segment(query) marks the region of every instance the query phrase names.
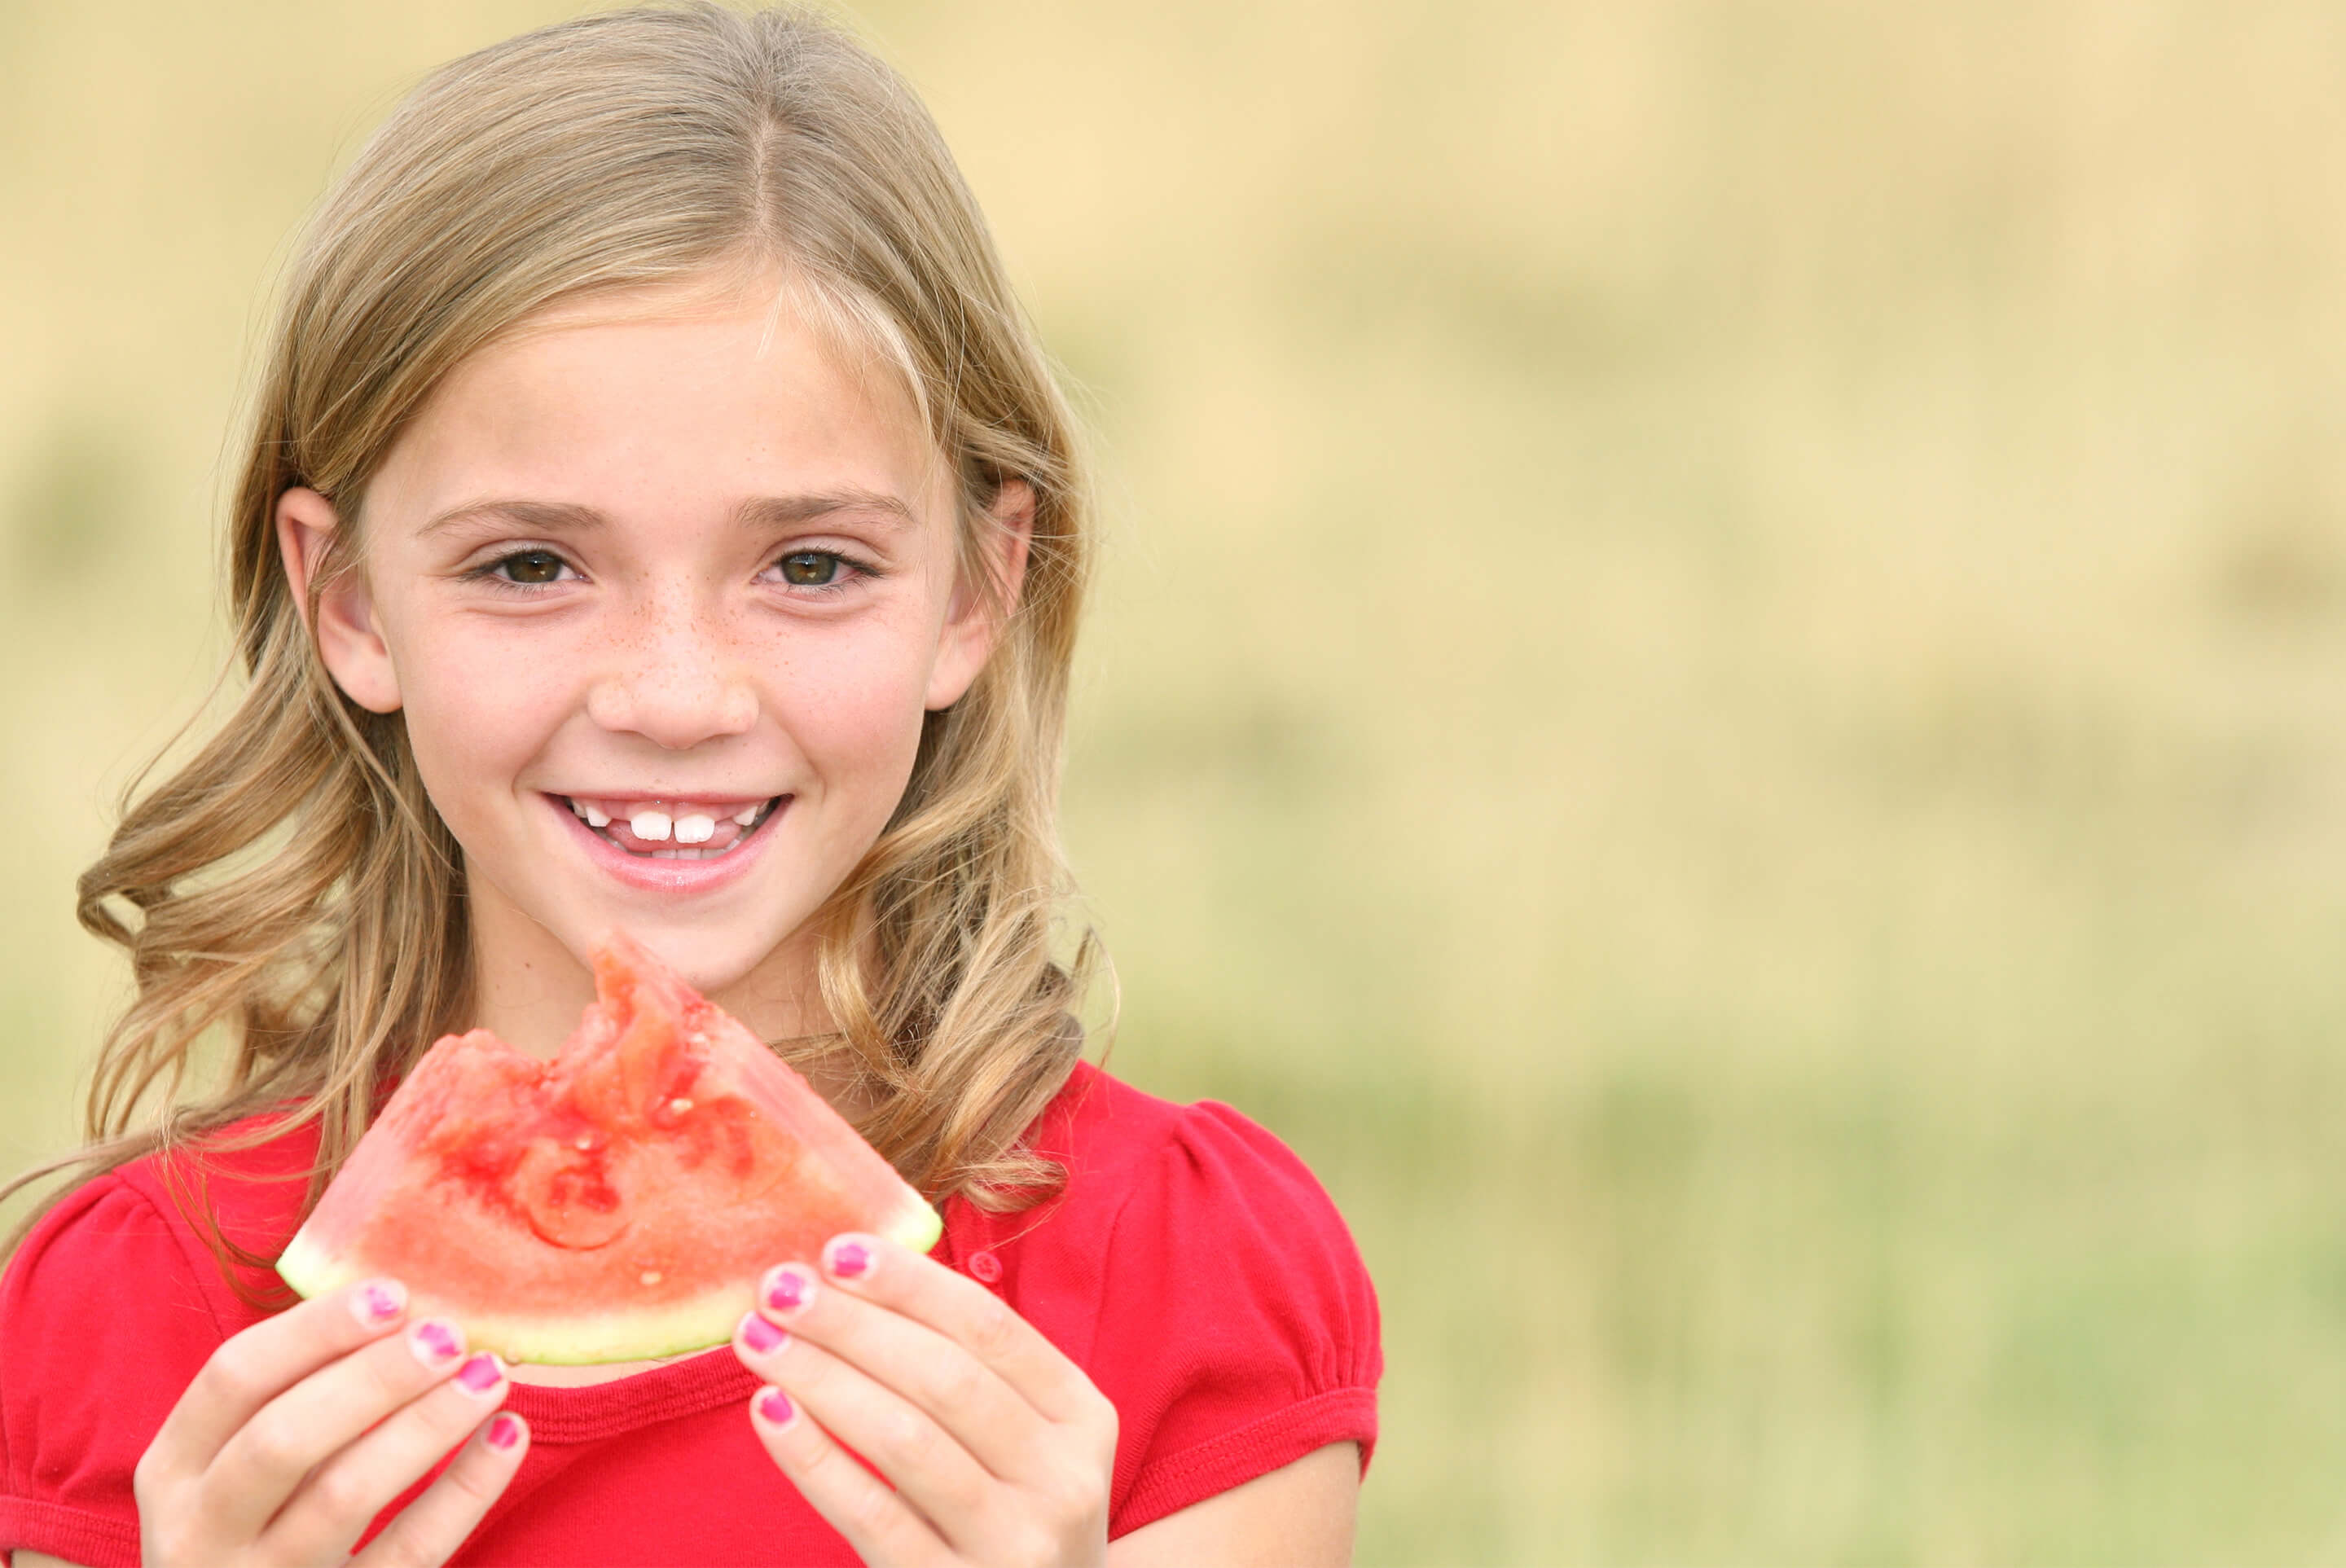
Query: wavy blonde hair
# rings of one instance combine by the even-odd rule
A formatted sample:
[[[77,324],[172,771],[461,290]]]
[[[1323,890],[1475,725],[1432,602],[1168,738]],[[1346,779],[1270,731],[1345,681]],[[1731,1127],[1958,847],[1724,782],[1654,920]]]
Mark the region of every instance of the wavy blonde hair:
[[[438,68],[403,100],[321,204],[293,260],[267,355],[228,541],[242,701],[191,761],[134,800],[78,890],[81,923],[129,953],[137,995],[104,1043],[86,1109],[88,1146],[9,1186],[73,1168],[84,1179],[149,1152],[209,1139],[258,1111],[287,1108],[321,1127],[311,1202],[366,1127],[379,1091],[441,1033],[464,1026],[474,993],[461,852],[422,789],[402,720],[350,703],[330,680],[278,560],[272,514],[289,487],[318,489],[351,521],[395,440],[456,364],[554,303],[747,269],[779,272],[802,309],[900,373],[960,488],[962,565],[982,583],[987,510],[1013,478],[1035,494],[1030,564],[993,657],[960,701],[927,718],[907,791],[874,848],[819,913],[821,990],[837,1033],[779,1046],[788,1057],[851,1062],[875,1105],[862,1129],[916,1186],[1014,1207],[1054,1188],[1061,1175],[1017,1138],[1066,1079],[1083,1044],[1073,1016],[1096,950],[1088,932],[1067,952],[1056,918],[1068,885],[1056,839],[1056,776],[1091,518],[1073,419],[940,133],[903,78],[834,25],[795,7],[741,14],[703,1],[598,14],[523,35]],[[222,1082],[191,1095],[191,1052],[207,1037],[226,1044]]]

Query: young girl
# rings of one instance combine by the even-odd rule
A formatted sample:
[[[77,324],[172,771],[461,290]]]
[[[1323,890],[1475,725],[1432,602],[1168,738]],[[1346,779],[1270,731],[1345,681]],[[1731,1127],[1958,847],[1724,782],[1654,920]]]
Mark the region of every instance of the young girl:
[[[699,7],[615,12],[536,32],[444,67],[405,101],[325,202],[291,272],[232,521],[231,565],[246,697],[200,755],[139,800],[81,887],[83,922],[131,952],[138,993],[100,1061],[77,1180],[29,1226],[0,1288],[0,1547],[30,1564],[843,1563],[1330,1563],[1345,1562],[1380,1367],[1375,1299],[1340,1218],[1285,1147],[1224,1106],[1166,1105],[1078,1061],[1082,959],[1056,947],[1055,769],[1090,524],[1066,411],[949,155],[904,84],[842,35],[799,14]],[[468,1353],[453,1324],[413,1318],[396,1279],[284,1308],[267,1267],[397,1077],[439,1033],[474,1024],[550,1054],[591,993],[583,954],[610,929],[632,932],[795,1062],[946,1215],[930,1256],[855,1235],[765,1276],[730,1347],[658,1364],[555,1370]],[[129,1130],[158,1096],[174,1106],[159,1132]]]

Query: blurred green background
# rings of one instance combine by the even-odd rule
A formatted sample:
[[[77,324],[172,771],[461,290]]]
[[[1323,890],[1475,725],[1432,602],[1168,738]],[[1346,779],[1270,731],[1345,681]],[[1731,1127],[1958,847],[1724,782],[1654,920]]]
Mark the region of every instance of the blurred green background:
[[[1068,794],[1070,847],[1125,985],[1115,1069],[1156,1092],[1233,1100],[1309,1157],[1354,1224],[1386,1307],[1385,1438],[1362,1505],[1363,1564],[2346,1562],[2346,13],[2310,0],[1887,0],[873,2],[854,14],[930,97],[1101,435],[1111,551],[1084,659]],[[214,540],[236,397],[270,277],[301,212],[404,83],[442,58],[577,8],[565,0],[260,0],[72,6],[0,5],[0,786],[17,835],[0,959],[0,1156],[11,1167],[68,1141],[76,1084],[124,979],[70,919],[71,879],[101,845],[112,795],[204,696],[221,655]]]

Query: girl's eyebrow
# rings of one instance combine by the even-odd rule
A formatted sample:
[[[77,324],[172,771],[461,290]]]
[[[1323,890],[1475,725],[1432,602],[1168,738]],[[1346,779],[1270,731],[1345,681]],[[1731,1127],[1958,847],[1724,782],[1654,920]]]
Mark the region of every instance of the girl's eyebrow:
[[[869,512],[893,524],[914,526],[919,520],[908,504],[894,494],[855,487],[790,497],[752,497],[735,509],[736,524],[753,528],[793,525],[842,512]]]
[[[794,525],[844,512],[872,513],[893,525],[913,526],[918,517],[902,498],[883,492],[852,487],[787,497],[754,496],[736,506],[733,522],[742,528],[768,528]],[[546,531],[585,532],[607,526],[607,515],[583,504],[499,499],[464,504],[436,514],[418,531],[423,536],[457,524],[502,522]]]

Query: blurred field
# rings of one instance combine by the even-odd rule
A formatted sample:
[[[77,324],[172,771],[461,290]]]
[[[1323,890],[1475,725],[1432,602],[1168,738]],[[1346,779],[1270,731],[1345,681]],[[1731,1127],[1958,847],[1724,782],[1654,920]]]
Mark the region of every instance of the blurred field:
[[[1114,544],[1090,637],[1069,786],[1071,846],[1126,987],[1116,1070],[1159,1093],[1227,1097],[1298,1145],[1352,1218],[1387,1308],[1386,1438],[1363,1500],[1363,1564],[2346,1562],[2346,15],[2309,0],[1994,0],[1947,8],[1761,0],[889,4],[858,14],[930,97],[1101,432]],[[70,918],[70,880],[101,842],[108,798],[203,695],[219,656],[211,546],[231,401],[273,258],[329,172],[416,71],[570,5],[137,4],[0,7],[1,783],[19,834],[0,953],[0,1155],[12,1166],[66,1140],[74,1081],[121,980]]]

